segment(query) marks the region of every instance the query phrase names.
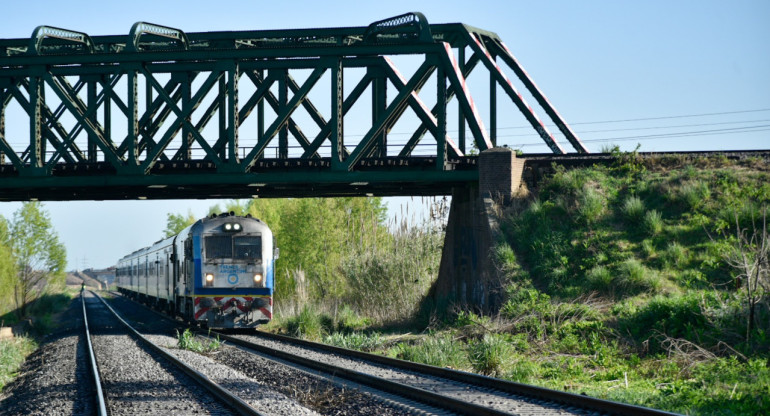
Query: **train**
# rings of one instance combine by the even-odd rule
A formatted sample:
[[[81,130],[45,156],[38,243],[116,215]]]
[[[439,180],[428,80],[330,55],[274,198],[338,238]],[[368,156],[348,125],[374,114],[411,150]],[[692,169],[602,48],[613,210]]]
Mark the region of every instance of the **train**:
[[[175,235],[156,242],[150,246],[135,251],[121,258],[116,265],[117,291],[151,305],[172,316],[178,316],[203,327],[214,328],[252,328],[272,320],[275,261],[279,255],[271,229],[262,221],[249,215],[239,216],[232,213],[214,214],[198,220]]]

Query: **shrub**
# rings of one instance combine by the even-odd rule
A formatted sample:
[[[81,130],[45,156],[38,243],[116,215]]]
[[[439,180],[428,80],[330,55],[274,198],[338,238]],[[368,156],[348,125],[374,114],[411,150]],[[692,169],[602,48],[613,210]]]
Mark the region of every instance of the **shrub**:
[[[323,337],[323,343],[345,348],[368,352],[376,350],[383,345],[385,341],[379,333],[366,334],[359,332],[353,332],[346,334],[340,333],[336,333]]]
[[[178,330],[176,331],[178,343],[177,345],[179,349],[187,350],[199,353],[205,353],[217,350],[221,345],[221,343],[218,336],[205,345],[200,341],[196,337],[189,329],[186,329],[180,334]]]
[[[635,259],[627,259],[618,266],[618,275],[616,281],[616,286],[629,294],[634,294],[645,291],[652,291],[660,289],[662,285],[661,277],[653,271],[645,267],[642,263]]]
[[[510,345],[498,334],[485,334],[483,338],[472,342],[468,344],[468,357],[472,367],[475,371],[485,375],[496,375],[500,373],[504,363],[510,353]]]
[[[0,392],[5,385],[12,380],[19,367],[23,364],[25,357],[34,351],[37,345],[32,338],[21,336],[8,339],[0,340]]]
[[[613,277],[610,271],[606,266],[598,265],[589,270],[586,274],[586,281],[589,288],[600,291],[605,292],[609,291],[612,283]]]
[[[299,314],[288,319],[286,323],[286,327],[289,334],[295,337],[318,341],[321,339],[324,334],[324,326],[319,314],[315,313],[310,306],[305,305]]]
[[[651,210],[646,212],[642,222],[643,228],[648,234],[653,236],[658,234],[662,231],[663,227],[663,223],[662,216],[657,210]]]
[[[683,207],[687,209],[694,209],[704,204],[711,196],[711,192],[707,184],[701,181],[688,181],[681,186],[678,191],[677,198]]]
[[[645,208],[644,204],[639,197],[635,196],[628,196],[625,200],[621,208],[621,211],[625,218],[631,221],[638,221],[642,219],[645,213]]]
[[[357,330],[360,330],[366,327],[371,323],[369,319],[361,316],[357,313],[348,305],[344,305],[337,314],[336,319],[336,331],[346,334],[350,334]]]
[[[676,242],[670,242],[667,246],[665,252],[664,250],[661,256],[665,266],[670,267],[682,268],[687,261],[687,255],[686,250],[683,246]]]
[[[395,346],[394,350],[396,358],[441,367],[448,367],[458,369],[463,368],[466,364],[465,354],[459,343],[454,341],[451,336],[430,337],[423,341],[413,345],[406,343],[400,343]]]
[[[699,343],[706,340],[701,336],[707,325],[707,319],[703,312],[703,307],[715,304],[715,299],[713,295],[701,294],[694,292],[683,295],[662,296],[658,295],[654,297],[647,303],[640,306],[634,306],[627,303],[616,305],[614,310],[618,317],[618,325],[621,333],[630,334],[637,342],[641,343],[657,336],[662,335],[674,338],[682,338]],[[659,342],[654,342],[650,349],[652,353],[660,349]]]
[[[604,195],[592,187],[581,188],[578,194],[578,206],[577,208],[578,218],[586,224],[593,224],[599,221],[604,214],[607,201]]]

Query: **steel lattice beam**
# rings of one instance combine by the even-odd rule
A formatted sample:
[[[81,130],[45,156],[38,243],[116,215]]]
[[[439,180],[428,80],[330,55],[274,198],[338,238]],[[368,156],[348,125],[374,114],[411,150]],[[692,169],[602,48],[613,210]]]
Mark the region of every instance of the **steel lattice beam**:
[[[474,157],[467,155],[469,144],[480,151],[495,146],[500,88],[555,154],[566,152],[504,73],[511,70],[578,153],[587,150],[496,34],[461,24],[429,25],[419,12],[377,22],[365,27],[260,31],[185,33],[181,30],[142,22],[135,24],[127,36],[90,36],[81,32],[40,26],[30,39],[0,39],[0,200],[47,199],[115,199],[145,197],[208,197],[234,194],[223,189],[239,189],[235,194],[277,196],[318,195],[448,193],[451,186],[477,179]],[[489,91],[473,92],[466,81],[472,72],[489,73]],[[394,62],[403,55],[418,60],[416,72],[406,78]],[[391,129],[401,121],[414,130],[405,142],[390,138]],[[368,119],[356,118],[354,128],[349,127],[352,108],[368,107]],[[489,111],[489,129],[479,110],[480,97],[484,97]],[[461,127],[455,138],[447,132],[449,124]],[[449,104],[456,99],[458,111],[448,114]],[[360,137],[347,133],[363,127],[367,130]],[[420,95],[428,87],[436,93]],[[360,99],[369,92],[371,100]]]

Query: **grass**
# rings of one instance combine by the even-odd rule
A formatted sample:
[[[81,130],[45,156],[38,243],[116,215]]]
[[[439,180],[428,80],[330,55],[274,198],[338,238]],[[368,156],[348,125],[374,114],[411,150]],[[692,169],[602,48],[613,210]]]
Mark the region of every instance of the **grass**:
[[[424,285],[409,286],[394,264],[409,264],[411,256],[425,257],[429,250],[439,254],[441,249],[415,246],[399,254],[401,263],[372,258],[351,259],[344,269],[345,277],[359,279],[355,291],[360,300],[346,309],[351,324],[339,325],[340,308],[311,302],[290,323],[276,323],[276,328],[339,345],[433,365],[487,374],[519,382],[682,413],[703,415],[770,414],[770,295],[760,290],[758,312],[749,338],[747,334],[748,307],[737,271],[729,268],[724,255],[734,249],[736,221],[748,227],[770,203],[770,174],[765,163],[754,161],[731,162],[724,158],[690,159],[683,157],[642,159],[633,154],[619,154],[615,166],[568,169],[559,168],[532,190],[530,199],[500,211],[501,238],[491,254],[506,286],[505,302],[496,316],[481,316],[459,310],[431,319],[429,326],[417,329],[420,334],[401,337],[383,334],[381,308],[391,303],[407,306],[416,301]],[[392,287],[383,276],[397,276]],[[407,287],[412,293],[406,294],[393,288]]]
[[[16,335],[12,338],[0,340],[0,391],[12,380],[28,355],[32,353],[38,346],[41,338],[55,328],[57,324],[55,316],[69,305],[75,292],[65,291],[60,293],[47,293],[38,298],[28,309],[29,319],[30,324],[24,325],[17,325],[13,328]],[[16,311],[11,311],[0,318],[4,325],[17,323]],[[27,332],[18,333],[23,330]]]
[[[0,391],[14,378],[18,369],[22,364],[27,356],[33,352],[37,347],[37,342],[32,338],[24,336],[0,340]]]
[[[219,349],[222,344],[218,337],[210,339],[208,343],[204,343],[198,340],[194,334],[189,329],[185,329],[181,334],[177,329],[177,347],[180,349],[191,351],[202,354],[210,353]]]

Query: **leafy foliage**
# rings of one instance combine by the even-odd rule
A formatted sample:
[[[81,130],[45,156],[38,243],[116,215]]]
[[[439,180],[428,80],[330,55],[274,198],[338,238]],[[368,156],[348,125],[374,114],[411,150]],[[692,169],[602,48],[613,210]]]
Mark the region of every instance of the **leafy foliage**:
[[[164,231],[164,236],[169,237],[173,236],[177,234],[187,227],[195,223],[197,219],[195,217],[192,212],[193,211],[188,211],[187,215],[168,213],[167,216],[167,225]]]
[[[0,226],[0,236],[5,237],[3,243],[10,249],[15,265],[15,276],[11,278],[13,290],[13,299],[20,317],[25,315],[27,305],[47,287],[63,286],[65,277],[64,271],[66,264],[66,250],[52,226],[50,218],[39,202],[24,202],[21,208],[14,213],[13,219],[9,224]],[[0,274],[5,269],[5,278],[0,278],[0,289],[8,284],[8,277],[13,268],[0,262]]]

